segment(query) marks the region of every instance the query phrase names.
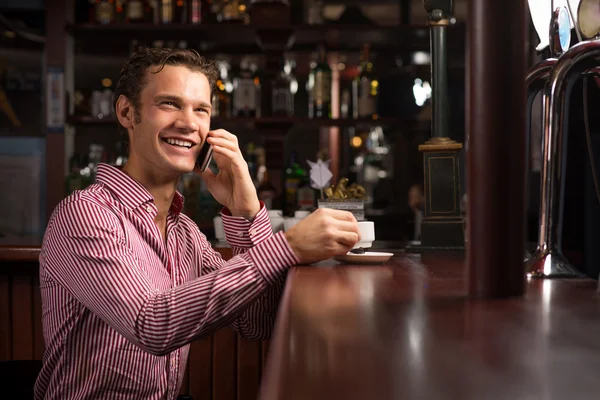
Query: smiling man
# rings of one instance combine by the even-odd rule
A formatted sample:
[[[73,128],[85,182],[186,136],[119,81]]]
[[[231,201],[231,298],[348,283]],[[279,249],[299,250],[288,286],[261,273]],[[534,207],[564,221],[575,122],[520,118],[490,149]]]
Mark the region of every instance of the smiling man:
[[[183,378],[190,342],[229,324],[245,338],[260,339],[269,337],[287,270],[296,263],[310,263],[348,252],[359,239],[357,223],[350,213],[333,210],[318,210],[286,233],[273,234],[265,207],[258,199],[235,135],[223,130],[210,131],[211,93],[217,74],[215,66],[192,50],[143,49],[129,57],[122,68],[115,92],[115,109],[120,126],[129,141],[129,158],[122,170],[105,164],[99,165],[96,182],[85,190],[74,193],[57,206],[48,224],[40,257],[40,281],[42,298],[45,351],[42,370],[36,383],[35,398],[43,399],[176,399]],[[215,175],[209,168],[201,174],[214,198],[224,206],[222,213],[227,238],[235,257],[225,262],[191,220],[181,212],[184,199],[176,190],[179,177],[194,170],[197,158],[204,143],[212,145],[219,172]]]

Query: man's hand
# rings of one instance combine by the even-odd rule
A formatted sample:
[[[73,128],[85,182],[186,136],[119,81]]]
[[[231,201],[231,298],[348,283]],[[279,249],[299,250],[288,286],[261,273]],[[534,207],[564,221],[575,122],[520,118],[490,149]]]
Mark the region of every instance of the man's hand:
[[[286,238],[292,249],[301,262],[307,264],[327,259],[337,255],[341,255],[345,254],[352,249],[355,244],[360,240],[360,235],[357,222],[352,213],[345,211],[324,208],[320,208],[294,226],[285,233]]]
[[[260,209],[260,205],[255,188],[246,163],[240,150],[237,137],[226,130],[220,129],[209,132],[206,140],[213,148],[213,157],[219,169],[217,176],[208,168],[200,174],[204,180],[209,191],[218,202],[229,209],[233,216],[240,216],[250,220],[254,218]]]

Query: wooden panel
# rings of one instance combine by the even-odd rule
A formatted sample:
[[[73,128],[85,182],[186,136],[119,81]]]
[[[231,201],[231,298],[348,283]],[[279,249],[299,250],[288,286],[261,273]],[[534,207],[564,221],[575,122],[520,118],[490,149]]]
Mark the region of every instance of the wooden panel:
[[[269,340],[265,340],[261,342],[262,364],[261,375],[264,368],[265,366],[267,361],[270,343],[270,341]]]
[[[467,73],[467,120],[469,147],[467,154],[468,220],[468,230],[467,263],[470,267],[470,295],[474,297],[491,298],[523,295],[525,284],[523,261],[525,238],[524,222],[525,218],[525,88],[526,66],[525,37],[526,5],[524,1],[504,2],[481,0],[474,0],[469,3],[470,26],[467,46],[469,50]],[[507,63],[498,63],[497,60],[511,60]]]
[[[212,395],[212,391],[213,353],[212,349],[214,337],[211,336],[195,341],[191,344],[189,364],[189,381],[190,379],[189,392],[190,396],[195,400],[211,399]]]
[[[10,278],[5,275],[0,275],[0,361],[6,361],[11,359],[11,326],[12,326],[10,318]]]
[[[237,335],[231,328],[223,328],[215,333],[213,339],[213,396],[213,400],[236,400],[236,355]]]
[[[35,275],[33,278],[33,284],[32,288],[33,296],[33,307],[32,311],[33,315],[33,345],[34,359],[38,360],[42,359],[45,346],[43,334],[42,317],[42,305],[40,287],[39,276]]]
[[[32,290],[32,278],[28,276],[12,276],[12,302],[11,306],[12,316],[12,337],[13,341],[12,356],[13,360],[28,360],[33,359],[33,341]]]
[[[260,341],[251,341],[243,339],[238,336],[237,349],[237,400],[255,400],[257,395],[260,382],[261,368],[261,360],[262,362]]]

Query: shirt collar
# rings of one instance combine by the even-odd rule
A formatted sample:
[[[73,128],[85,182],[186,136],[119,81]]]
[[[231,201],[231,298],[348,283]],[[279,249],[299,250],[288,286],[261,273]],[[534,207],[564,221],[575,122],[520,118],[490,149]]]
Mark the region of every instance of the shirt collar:
[[[125,173],[119,168],[99,162],[95,181],[100,182],[109,188],[117,198],[127,207],[132,210],[137,208],[145,204],[154,202],[154,198],[146,188],[140,183]],[[183,208],[184,202],[184,197],[176,190],[170,209],[170,212],[177,216],[179,215]]]

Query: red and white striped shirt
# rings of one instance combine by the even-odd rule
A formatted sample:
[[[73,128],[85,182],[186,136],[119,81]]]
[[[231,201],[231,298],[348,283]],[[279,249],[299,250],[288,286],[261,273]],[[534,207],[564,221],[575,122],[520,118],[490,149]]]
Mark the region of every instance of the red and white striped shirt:
[[[215,251],[195,223],[182,213],[183,199],[177,192],[167,218],[167,238],[166,243],[154,221],[157,211],[150,193],[139,183],[118,169],[107,165],[99,165],[96,184],[65,198],[56,208],[47,227],[40,256],[40,281],[43,311],[43,330],[46,347],[42,369],[35,386],[35,399],[176,399],[184,375],[190,342],[228,324],[245,338],[260,339],[268,337],[272,328],[287,269],[299,261],[282,233],[273,234],[264,204],[252,222],[223,212],[224,231],[235,256],[227,262]]]

